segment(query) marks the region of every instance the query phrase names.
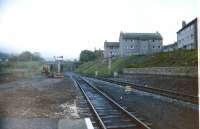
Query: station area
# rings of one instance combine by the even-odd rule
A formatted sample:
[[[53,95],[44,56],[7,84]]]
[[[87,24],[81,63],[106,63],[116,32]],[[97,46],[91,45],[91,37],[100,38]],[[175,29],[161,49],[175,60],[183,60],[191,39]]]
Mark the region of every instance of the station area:
[[[196,129],[200,128],[199,117],[199,85],[200,49],[199,45],[200,39],[200,18],[197,13],[198,0],[185,1],[177,0],[166,1],[162,0],[151,1],[145,0],[100,0],[96,1],[90,0],[77,0],[73,1],[67,0],[0,0],[0,129]]]

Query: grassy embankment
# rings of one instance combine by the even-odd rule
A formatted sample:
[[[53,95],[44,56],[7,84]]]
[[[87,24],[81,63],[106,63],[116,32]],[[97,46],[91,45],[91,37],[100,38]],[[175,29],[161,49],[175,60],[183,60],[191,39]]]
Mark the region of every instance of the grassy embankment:
[[[151,55],[143,56],[132,56],[124,58],[117,58],[112,60],[112,64],[111,71],[108,70],[108,61],[101,59],[100,59],[93,61],[87,62],[79,66],[75,71],[76,72],[89,75],[94,75],[96,70],[100,76],[109,76],[115,71],[121,73],[123,68],[134,68],[153,67],[170,67],[189,66],[197,66],[198,64],[198,57],[197,50],[186,51],[184,50],[176,50],[178,51],[168,52],[163,52]]]
[[[16,63],[14,63],[8,62],[7,67],[1,72],[6,73],[10,73],[8,75],[4,74],[7,76],[6,79],[7,80],[15,80],[21,78],[30,78],[36,75],[42,74],[41,73],[41,71],[42,63],[38,61],[20,61]],[[4,77],[3,79],[5,79]]]
[[[42,63],[38,61],[26,61],[24,62],[18,62],[14,67],[13,66],[11,70],[12,72],[15,76],[23,77],[27,78],[25,77],[30,77],[41,74],[41,71]]]

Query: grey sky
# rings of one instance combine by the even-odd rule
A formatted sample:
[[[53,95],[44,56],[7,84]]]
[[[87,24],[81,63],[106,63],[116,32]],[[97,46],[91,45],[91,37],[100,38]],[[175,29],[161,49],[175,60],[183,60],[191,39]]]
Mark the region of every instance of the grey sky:
[[[48,57],[63,55],[66,58],[77,58],[81,50],[86,49],[92,50],[95,48],[99,48],[103,49],[103,44],[105,40],[112,41],[118,41],[120,31],[129,32],[154,32],[159,31],[162,35],[164,39],[164,44],[169,44],[176,41],[176,33],[181,27],[181,21],[186,19],[187,23],[199,15],[197,14],[198,0],[6,0],[0,0],[1,5],[0,8],[0,50],[9,51],[15,53],[27,50],[40,52],[43,56]]]

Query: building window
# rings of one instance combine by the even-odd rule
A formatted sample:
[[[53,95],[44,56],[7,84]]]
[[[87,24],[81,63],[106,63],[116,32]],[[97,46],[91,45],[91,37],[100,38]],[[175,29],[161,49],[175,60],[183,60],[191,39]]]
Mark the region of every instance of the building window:
[[[157,47],[160,48],[160,46]]]
[[[152,41],[154,42],[156,40],[153,39]]]
[[[131,45],[131,49],[134,49],[134,47],[135,46]]]
[[[154,49],[154,46],[153,47]]]

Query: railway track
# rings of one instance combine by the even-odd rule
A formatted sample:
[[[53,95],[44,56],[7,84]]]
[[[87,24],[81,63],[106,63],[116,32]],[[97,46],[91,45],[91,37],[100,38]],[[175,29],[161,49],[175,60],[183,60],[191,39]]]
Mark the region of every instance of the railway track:
[[[100,128],[105,129],[151,129],[146,124],[137,118],[132,114],[126,110],[122,107],[116,102],[104,93],[97,88],[91,85],[88,81],[83,78],[79,76],[73,76],[77,84],[81,90],[86,99],[95,115],[99,123],[100,127]]]
[[[194,96],[181,93],[179,93],[167,90],[155,88],[144,86],[146,85],[135,84],[131,82],[123,81],[122,81],[111,79],[99,77],[90,77],[93,78],[100,80],[101,80],[112,83],[121,85],[126,86],[130,86],[135,89],[151,93],[160,95],[175,99],[184,101],[189,102],[194,104],[198,104],[198,96]]]

